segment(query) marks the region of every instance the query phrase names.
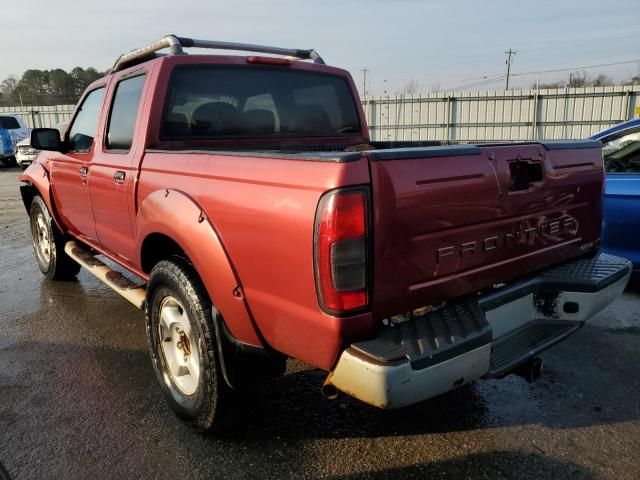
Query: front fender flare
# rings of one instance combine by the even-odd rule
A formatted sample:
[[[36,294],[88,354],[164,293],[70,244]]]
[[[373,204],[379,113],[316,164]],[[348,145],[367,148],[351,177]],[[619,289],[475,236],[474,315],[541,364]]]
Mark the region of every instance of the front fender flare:
[[[34,162],[20,175],[19,180],[27,185],[21,185],[21,194],[28,214],[32,198],[29,198],[27,188],[29,186],[35,189],[44,201],[56,225],[60,232],[64,233],[66,230],[60,220],[54,204],[50,181],[49,172],[39,161]]]
[[[229,331],[239,342],[260,347],[264,346],[243,294],[241,283],[231,261],[228,256],[217,232],[201,207],[192,198],[180,191],[168,189],[154,192],[145,198],[137,213],[136,230],[138,265],[142,264],[142,249],[145,239],[151,234],[162,234],[173,240],[185,253],[197,272],[214,304],[221,314]]]

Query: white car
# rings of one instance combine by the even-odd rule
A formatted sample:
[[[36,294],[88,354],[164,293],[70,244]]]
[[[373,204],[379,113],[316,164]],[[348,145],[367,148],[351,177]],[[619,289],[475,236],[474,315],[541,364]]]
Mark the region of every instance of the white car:
[[[24,139],[29,137],[30,129],[23,121],[20,116],[14,114],[0,113],[0,160],[6,164],[13,164],[16,145]]]
[[[21,141],[16,144],[15,153],[15,158],[16,162],[21,169],[26,169],[32,162],[36,158],[39,151],[32,147],[30,143],[30,136]]]
[[[17,143],[15,151],[15,158],[18,165],[23,170],[27,168],[38,155],[39,151],[31,146],[30,141],[30,136]],[[68,122],[64,122],[56,125],[53,127],[59,130],[61,136],[64,135]]]

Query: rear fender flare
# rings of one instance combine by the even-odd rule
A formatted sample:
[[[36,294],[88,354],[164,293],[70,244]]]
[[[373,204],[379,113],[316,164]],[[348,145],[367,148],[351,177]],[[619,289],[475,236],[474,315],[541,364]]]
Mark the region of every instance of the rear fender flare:
[[[154,192],[144,199],[137,214],[136,229],[138,264],[142,265],[142,249],[146,238],[153,234],[162,234],[174,241],[185,253],[201,279],[213,303],[220,312],[229,331],[238,342],[263,348],[263,342],[251,314],[243,292],[240,280],[226,252],[217,232],[201,207],[191,197],[177,190],[167,189]]]

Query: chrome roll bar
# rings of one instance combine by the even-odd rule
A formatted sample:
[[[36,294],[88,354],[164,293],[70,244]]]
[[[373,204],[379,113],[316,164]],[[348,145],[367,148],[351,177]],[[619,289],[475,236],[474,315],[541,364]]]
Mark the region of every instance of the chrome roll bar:
[[[318,64],[326,64],[316,50],[312,49],[305,50],[301,49],[292,49],[260,45],[218,41],[193,39],[171,35],[167,35],[161,39],[146,46],[134,50],[128,53],[120,55],[111,69],[112,73],[134,64],[136,60],[145,60],[151,55],[161,50],[169,48],[169,55],[179,55],[184,54],[183,48],[197,48],[227,50],[242,51],[273,54],[300,59],[309,59]]]

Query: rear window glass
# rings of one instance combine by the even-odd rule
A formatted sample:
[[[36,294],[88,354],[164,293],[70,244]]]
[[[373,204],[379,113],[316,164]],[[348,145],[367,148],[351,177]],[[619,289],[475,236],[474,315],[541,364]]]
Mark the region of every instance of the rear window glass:
[[[16,118],[11,116],[0,116],[0,128],[9,129],[7,130],[17,129],[21,128]]]
[[[165,112],[161,134],[162,139],[209,139],[234,138],[303,137],[334,136],[360,134],[360,125],[357,111],[348,82],[340,76],[265,67],[242,67],[190,66],[177,68],[173,73],[165,105]]]

